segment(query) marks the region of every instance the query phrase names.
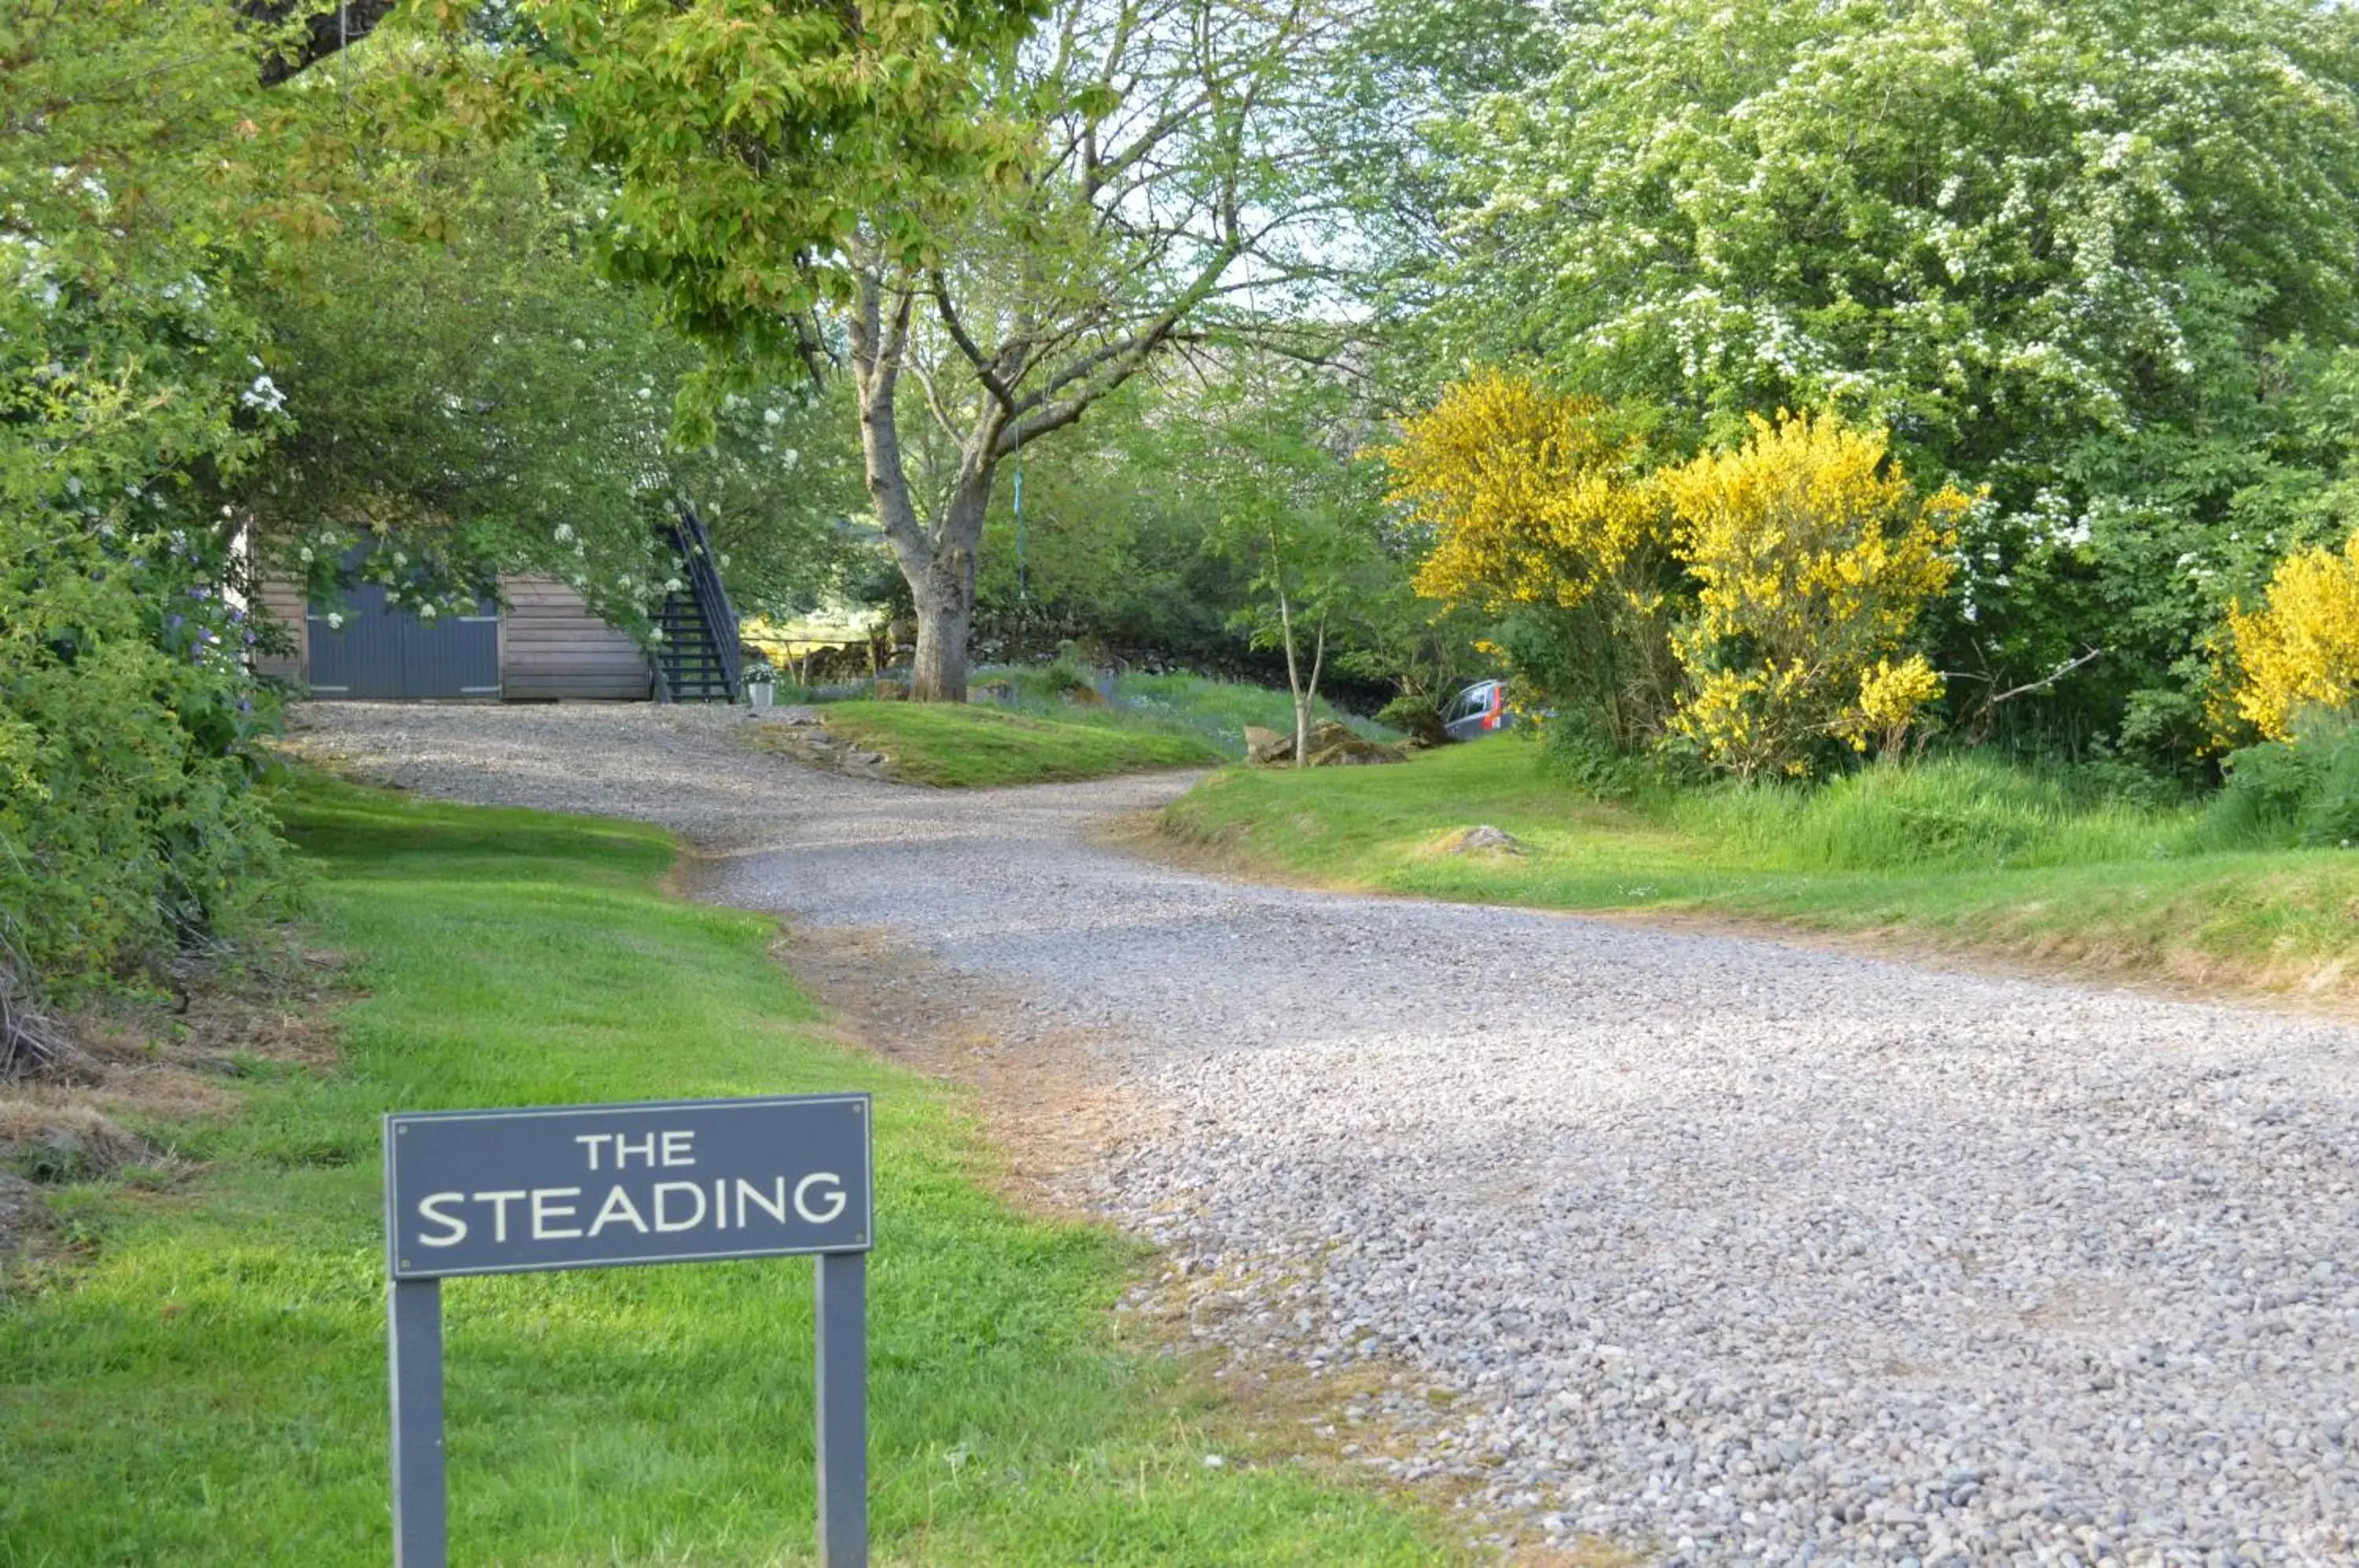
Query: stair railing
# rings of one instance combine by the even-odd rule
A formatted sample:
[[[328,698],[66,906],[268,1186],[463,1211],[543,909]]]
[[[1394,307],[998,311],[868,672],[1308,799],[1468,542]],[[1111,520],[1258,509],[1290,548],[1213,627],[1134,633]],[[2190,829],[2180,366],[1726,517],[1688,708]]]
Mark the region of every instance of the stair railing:
[[[721,578],[706,528],[692,507],[682,503],[670,527],[695,600],[719,658],[728,701],[734,703],[742,695],[742,675],[737,618]]]

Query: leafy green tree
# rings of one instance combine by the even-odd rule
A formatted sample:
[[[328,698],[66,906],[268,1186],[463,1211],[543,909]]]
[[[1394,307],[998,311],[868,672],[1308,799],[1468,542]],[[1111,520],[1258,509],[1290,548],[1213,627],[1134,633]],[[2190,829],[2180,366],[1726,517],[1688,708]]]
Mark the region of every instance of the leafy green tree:
[[[1562,70],[1544,90],[1484,98],[1442,134],[1465,192],[1451,332],[1487,357],[1535,354],[1570,385],[1671,408],[1713,441],[1734,438],[1748,414],[1827,406],[1893,432],[1895,450],[1916,472],[1991,487],[1992,502],[1966,523],[1960,591],[1941,628],[1943,659],[1968,705],[2035,682],[2097,726],[2119,726],[2169,749],[2201,734],[2187,659],[2243,563],[2235,536],[2283,527],[2284,422],[2300,394],[2297,339],[2327,352],[2359,341],[2359,20],[2345,9],[2278,0],[2225,8],[2191,0],[1970,0],[1825,5],[1808,0],[1605,0],[1561,28]]]
[[[400,82],[393,72],[337,66],[318,85],[354,122],[371,169],[366,201],[349,204],[342,226],[304,245],[259,302],[271,326],[264,355],[291,427],[233,489],[234,508],[270,565],[331,596],[340,588],[352,546],[377,543],[357,570],[426,614],[487,593],[503,571],[558,574],[619,625],[641,625],[678,566],[651,527],[666,509],[691,498],[708,514],[734,593],[749,610],[799,608],[835,573],[845,514],[862,504],[842,415],[806,382],[753,387],[713,410],[705,444],[684,452],[670,441],[674,397],[699,360],[694,347],[664,325],[647,292],[605,279],[588,253],[598,210],[613,191],[574,170],[538,137],[404,147],[399,123],[380,101]]]
[[[1383,664],[1376,630],[1383,610],[1407,589],[1408,567],[1386,550],[1377,465],[1356,455],[1367,433],[1336,383],[1296,374],[1276,382],[1263,376],[1225,380],[1209,388],[1201,449],[1214,520],[1208,542],[1212,550],[1246,570],[1248,600],[1231,618],[1253,646],[1281,653],[1295,712],[1295,764],[1308,766],[1312,711],[1332,659],[1374,673]]]
[[[993,79],[994,101],[1007,118],[1033,127],[1013,175],[939,230],[939,247],[911,256],[890,227],[864,225],[848,247],[856,283],[848,328],[870,495],[919,610],[913,694],[928,700],[963,700],[983,535],[998,470],[1016,452],[1061,430],[1175,349],[1218,326],[1259,325],[1324,277],[1316,223],[1332,199],[1321,173],[1316,119],[1329,94],[1326,52],[1343,31],[1336,14],[1310,4],[1270,11],[1216,0],[1126,0],[1106,6],[1072,0]]]
[[[970,181],[1008,169],[1015,147],[1003,122],[979,112],[973,72],[980,58],[1011,46],[1039,9],[1038,0],[898,0],[887,5],[791,0],[758,6],[674,4],[674,0],[514,0],[533,45],[505,50],[476,111],[488,118],[521,107],[559,116],[578,155],[614,175],[618,191],[601,236],[614,275],[658,288],[672,320],[723,354],[820,354],[810,311],[849,292],[842,246],[859,230],[897,254],[916,256],[929,245],[933,218],[962,202]]]

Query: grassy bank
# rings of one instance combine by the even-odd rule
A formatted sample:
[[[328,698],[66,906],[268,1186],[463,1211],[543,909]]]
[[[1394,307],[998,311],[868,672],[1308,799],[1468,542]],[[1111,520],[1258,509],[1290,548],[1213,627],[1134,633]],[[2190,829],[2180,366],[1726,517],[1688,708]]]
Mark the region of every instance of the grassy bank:
[[[828,703],[820,712],[827,730],[888,757],[893,775],[905,781],[942,787],[980,788],[1085,779],[1128,772],[1218,764],[1223,755],[1194,735],[1006,712],[978,705],[856,701]]]
[[[866,1088],[876,1093],[881,1249],[872,1258],[872,1406],[875,1525],[881,1563],[1434,1563],[1453,1555],[1424,1521],[1283,1465],[1251,1465],[1161,1364],[1115,1343],[1112,1309],[1132,1254],[1109,1234],[1028,1218],[986,1192],[995,1162],[953,1094],[820,1041],[813,1008],[768,957],[769,921],[662,897],[672,850],[662,834],[625,825],[419,803],[384,794],[310,785],[287,804],[298,843],[321,861],[318,942],[351,956],[340,1062],[326,1070],[249,1062],[230,1115],[139,1129],[178,1153],[179,1169],[51,1190],[89,1251],[0,1303],[0,1564],[380,1563],[387,1559],[384,1298],[376,1119],[384,1110]],[[453,1549],[462,1561],[515,1563],[807,1562],[812,1519],[810,1268],[792,1261],[456,1280],[445,1290]]]
[[[1834,931],[1877,931],[1932,945],[2237,991],[2306,991],[2346,1002],[2359,998],[2359,855],[2344,850],[2217,850],[2199,812],[2080,798],[2057,781],[1974,762],[1874,771],[1810,794],[1777,789],[1643,793],[1632,800],[1603,800],[1542,769],[1538,747],[1509,738],[1432,751],[1404,766],[1303,773],[1282,769],[1218,774],[1166,811],[1164,832],[1245,869],[1373,890],[1570,909],[1648,909],[1764,920]],[[1523,840],[1525,854],[1451,854],[1450,835],[1484,822]]]
[[[1164,674],[1124,673],[1112,682],[1111,692],[1101,701],[1075,701],[1076,672],[1062,665],[1025,668],[995,668],[977,673],[978,689],[992,688],[1005,693],[998,701],[1013,711],[1126,732],[1191,737],[1223,757],[1240,760],[1245,755],[1244,728],[1251,724],[1290,735],[1296,724],[1290,694],[1282,689],[1182,672]],[[1314,703],[1314,719],[1337,719],[1370,739],[1398,739],[1397,735],[1369,721],[1339,712],[1322,698]]]
[[[974,672],[973,702],[963,707],[871,701],[864,686],[829,692],[784,689],[781,702],[816,702],[829,731],[891,758],[891,771],[904,780],[943,787],[990,787],[1082,779],[1157,768],[1213,765],[1245,757],[1245,727],[1255,724],[1290,735],[1294,724],[1291,698],[1282,690],[1188,673],[1122,675],[1109,681],[1076,666],[1056,665],[1019,667],[992,666]],[[1391,740],[1399,736],[1369,721],[1340,713],[1323,700],[1315,704],[1316,717],[1337,719],[1369,738]]]

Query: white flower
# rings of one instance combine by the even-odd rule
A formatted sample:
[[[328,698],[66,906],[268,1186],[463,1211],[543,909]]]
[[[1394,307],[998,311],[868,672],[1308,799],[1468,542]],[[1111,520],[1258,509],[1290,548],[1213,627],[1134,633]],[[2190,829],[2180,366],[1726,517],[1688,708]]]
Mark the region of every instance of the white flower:
[[[571,541],[574,532],[570,524],[560,523],[554,528],[553,536],[556,541],[562,543]]]
[[[344,618],[342,613],[332,611],[326,617],[329,626],[332,629],[341,629]]]
[[[284,407],[286,400],[285,395],[268,375],[259,375],[241,396],[240,401],[243,406],[260,409],[266,412],[275,413]]]
[[[436,617],[437,612],[437,606],[429,602],[421,604],[417,612],[421,620],[430,620]]]
[[[766,426],[776,427],[783,422],[783,412],[777,408],[771,408],[764,409],[763,421]]]

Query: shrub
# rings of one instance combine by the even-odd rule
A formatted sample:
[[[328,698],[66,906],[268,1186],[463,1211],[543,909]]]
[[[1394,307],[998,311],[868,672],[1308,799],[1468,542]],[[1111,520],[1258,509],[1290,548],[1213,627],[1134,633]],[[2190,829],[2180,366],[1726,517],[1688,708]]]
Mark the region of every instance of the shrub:
[[[92,528],[60,533],[55,513],[0,517],[0,952],[48,985],[70,986],[159,959],[278,890],[285,866],[270,816],[251,792],[256,714],[242,668],[242,620],[168,532],[106,538]]]
[[[1929,663],[1906,648],[1922,610],[1951,580],[1952,522],[1969,502],[1953,488],[1919,499],[1897,463],[1886,463],[1886,436],[1853,430],[1832,416],[1753,419],[1753,434],[1742,446],[1701,456],[1664,478],[1678,521],[1680,555],[1699,583],[1698,609],[1671,637],[1685,679],[1671,728],[1714,766],[1745,779],[1810,774],[1830,741],[1860,752],[1893,749],[1941,684]]]
[[[1522,694],[1536,704],[1584,713],[1593,727],[1625,750],[1652,742],[1669,708],[1675,672],[1665,637],[1680,585],[1662,494],[1644,474],[1645,449],[1625,417],[1595,399],[1550,394],[1526,378],[1493,370],[1448,388],[1430,411],[1405,422],[1401,441],[1382,452],[1391,475],[1391,496],[1434,530],[1435,542],[1414,583],[1426,597],[1476,604],[1506,622],[1491,650],[1506,660]]]
[[[1440,709],[1430,696],[1409,693],[1396,697],[1380,708],[1374,716],[1376,724],[1399,732],[1413,741],[1429,746],[1440,746],[1446,738]]]
[[[2226,849],[2288,846],[2346,847],[2359,844],[2359,721],[2346,714],[2298,714],[2302,733],[2299,740],[2269,741],[2234,751],[2225,759],[2226,783],[2198,827],[2199,841],[2208,847]]]
[[[1625,752],[1583,722],[1578,714],[1541,720],[1538,726],[1540,769],[1545,775],[1596,800],[1624,801],[1634,800],[1662,782],[1655,768],[1646,760]]]

